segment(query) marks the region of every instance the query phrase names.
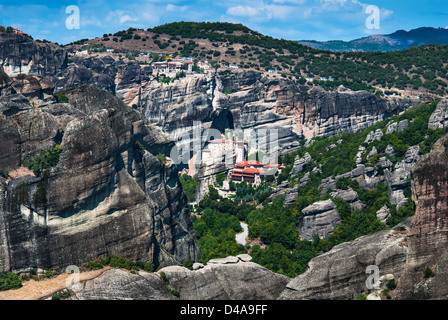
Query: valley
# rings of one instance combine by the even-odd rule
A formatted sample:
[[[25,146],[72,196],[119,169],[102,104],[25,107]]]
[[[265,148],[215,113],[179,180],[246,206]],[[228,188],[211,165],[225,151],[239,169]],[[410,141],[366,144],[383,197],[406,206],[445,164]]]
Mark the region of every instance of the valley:
[[[93,39],[83,39],[64,46],[46,41],[34,41],[29,35],[0,32],[0,209],[0,298],[8,299],[40,283],[51,287],[47,294],[24,293],[23,299],[45,299],[69,289],[66,299],[346,299],[441,299],[448,294],[443,286],[446,264],[444,255],[446,143],[448,131],[447,44],[431,44],[388,52],[333,52],[310,48],[297,42],[265,36],[240,24],[176,22],[144,30],[132,28]],[[68,266],[81,267],[81,287],[68,288],[62,284]],[[366,267],[377,266],[382,274],[381,289],[366,288]]]

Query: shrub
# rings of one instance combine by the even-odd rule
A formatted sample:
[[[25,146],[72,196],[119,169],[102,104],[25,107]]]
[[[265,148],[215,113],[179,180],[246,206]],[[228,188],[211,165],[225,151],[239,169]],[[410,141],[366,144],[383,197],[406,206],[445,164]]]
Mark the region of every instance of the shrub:
[[[367,300],[367,295],[364,294],[360,294],[356,296],[355,300]]]
[[[429,267],[428,267],[424,270],[423,274],[424,272],[424,277],[427,278],[434,277],[435,275],[435,274],[431,268]]]
[[[183,266],[184,264],[184,268],[185,267],[189,269],[192,270],[193,262],[189,259],[188,259],[184,262]]]
[[[48,169],[56,165],[59,161],[59,157],[62,150],[61,146],[57,144],[45,151],[38,152],[34,158],[30,159],[25,162],[25,166],[34,171],[37,176],[40,176],[43,170]]]
[[[8,178],[9,176],[9,172],[5,170],[0,170],[0,176],[4,178]]]
[[[149,272],[153,272],[155,268],[154,264],[150,262],[148,262],[144,264],[143,269],[144,271]]]
[[[137,141],[136,140],[135,145],[138,151],[145,151],[146,149],[141,142]]]
[[[71,292],[68,290],[64,290],[53,294],[51,298],[53,300],[57,300],[66,299],[70,297],[71,296]]]
[[[20,287],[22,286],[22,281],[17,274],[11,272],[7,272],[7,273],[1,276],[0,277],[0,291],[2,291],[21,288]]]
[[[55,96],[57,100],[58,103],[69,103],[69,99],[65,93],[63,92],[59,92],[55,94]]]
[[[397,285],[394,279],[390,280],[389,280],[386,285],[387,288],[391,290],[394,290],[395,289]]]
[[[166,155],[161,153],[158,153],[160,154],[156,154],[158,155],[156,156],[159,161],[161,162],[165,162],[167,159]]]

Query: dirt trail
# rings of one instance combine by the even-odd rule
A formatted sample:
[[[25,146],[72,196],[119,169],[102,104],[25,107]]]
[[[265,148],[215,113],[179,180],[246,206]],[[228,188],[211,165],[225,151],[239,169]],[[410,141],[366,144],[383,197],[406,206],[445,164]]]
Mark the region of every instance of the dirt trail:
[[[66,288],[66,279],[72,275],[63,273],[53,278],[40,281],[31,280],[29,281],[23,282],[23,286],[19,289],[15,290],[11,290],[0,292],[0,300],[39,300],[50,296],[54,293]],[[107,270],[111,269],[111,267],[107,267],[97,270],[79,273],[79,278],[81,282],[93,279],[99,276]]]

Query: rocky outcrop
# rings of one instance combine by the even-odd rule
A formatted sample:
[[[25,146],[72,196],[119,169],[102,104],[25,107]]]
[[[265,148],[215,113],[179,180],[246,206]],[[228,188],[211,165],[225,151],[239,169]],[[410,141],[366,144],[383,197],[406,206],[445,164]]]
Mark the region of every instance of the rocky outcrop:
[[[199,134],[202,139],[201,148],[205,145],[208,128],[219,130],[222,134],[226,129],[243,131],[249,141],[252,133],[260,130],[275,131],[278,137],[277,143],[280,154],[297,149],[300,145],[297,140],[302,137],[309,139],[315,136],[332,136],[342,132],[356,132],[390,116],[407,109],[410,105],[407,101],[398,99],[387,100],[377,95],[362,91],[356,92],[342,88],[329,92],[317,87],[298,86],[286,79],[275,79],[264,77],[259,73],[251,71],[245,71],[226,76],[215,74],[207,74],[190,76],[168,85],[159,86],[151,85],[142,90],[141,106],[143,114],[153,123],[162,127],[180,147],[193,145],[193,139],[198,139],[194,134],[195,120],[199,125]],[[208,184],[197,188],[206,190],[210,179],[205,175],[206,182],[199,179],[198,184]],[[195,169],[189,168],[191,172],[198,172],[199,166],[197,162]],[[258,146],[249,146],[249,153],[254,151]],[[256,141],[265,147],[267,141]],[[190,166],[189,162],[183,161],[182,166]],[[201,151],[190,149],[194,155]],[[196,200],[203,199],[200,192]],[[297,163],[297,171],[301,167]]]
[[[55,140],[59,139],[62,150],[58,164],[41,177],[26,177],[2,183],[5,196],[3,222],[0,227],[2,236],[6,240],[0,260],[9,260],[1,265],[1,273],[10,270],[19,272],[31,268],[50,269],[63,269],[69,265],[76,265],[112,254],[117,254],[135,261],[150,261],[159,266],[178,264],[188,259],[195,260],[200,256],[184,194],[179,181],[177,168],[168,158],[163,162],[155,156],[160,153],[168,153],[173,144],[161,130],[148,124],[140,114],[109,93],[90,85],[70,90],[65,93],[71,104],[55,104],[36,109],[31,107],[29,101],[19,94],[0,99],[1,149],[0,168],[8,170],[15,169],[39,152],[55,144]],[[137,141],[142,147],[137,148]]]
[[[409,123],[409,119],[405,119],[399,122],[394,122],[387,125],[386,134],[388,134],[396,132],[400,132],[404,130],[408,127]]]
[[[306,164],[312,160],[311,155],[310,157],[309,153],[305,153],[305,155],[301,158],[298,156],[295,158],[293,167],[290,174],[292,175],[290,176],[294,176],[303,171]]]
[[[66,69],[58,73],[55,79],[56,92],[66,90],[73,87],[89,84],[95,84],[100,88],[115,94],[130,106],[134,105],[140,105],[141,93],[149,84],[154,78],[152,75],[152,68],[148,65],[141,65],[134,61],[126,62],[120,59],[117,60],[109,55],[99,57],[75,56],[71,58],[71,62]]]
[[[275,79],[264,77],[254,71],[242,71],[229,76],[205,75],[158,88],[149,87],[144,91],[142,101],[143,112],[151,122],[156,123],[165,128],[167,132],[171,133],[182,127],[187,130],[193,120],[201,121],[203,126],[207,128],[211,126],[221,130],[225,128],[246,130],[247,129],[278,129],[279,143],[286,150],[298,138],[303,136],[309,139],[315,136],[332,136],[344,131],[355,132],[366,128],[376,122],[403,111],[410,106],[409,102],[397,99],[386,100],[376,95],[363,91],[355,92],[343,88],[330,92],[318,87],[298,86],[286,79]],[[209,100],[202,98],[198,102],[199,92],[207,93]],[[187,101],[192,97],[194,101]]]
[[[60,126],[56,117],[39,109],[33,108],[29,100],[22,95],[12,95],[0,98],[0,168],[9,171],[23,165],[25,161],[35,156],[40,151],[45,150],[52,146],[58,134],[58,129]]]
[[[36,75],[20,74],[13,78],[11,85],[14,92],[21,94],[29,99],[36,100],[38,99],[43,100],[51,98],[54,90],[54,85],[52,81],[48,78]]]
[[[448,295],[448,257],[446,249],[448,245],[448,208],[446,199],[448,190],[448,136],[444,135],[434,146],[430,154],[425,155],[412,171],[412,184],[413,198],[416,205],[416,211],[410,231],[408,242],[409,247],[408,251],[405,271],[399,280],[395,299],[446,299]],[[435,273],[433,277],[423,275],[427,267]]]
[[[180,300],[268,300],[277,299],[284,289],[286,285],[291,279],[283,275],[274,273],[252,262],[247,261],[244,257],[230,257],[225,259],[210,260],[205,267],[195,271],[191,271],[183,267],[173,266],[167,267],[158,271],[159,275],[164,272],[168,280],[169,287],[180,292]]]
[[[409,181],[407,180],[410,178],[412,169],[416,164],[420,158],[419,152],[420,148],[419,146],[414,146],[409,148],[406,152],[403,160],[395,165],[393,172],[386,171],[386,180],[389,186],[389,198],[392,204],[397,205],[397,210],[407,204],[407,198],[404,193],[405,190],[408,186]]]
[[[351,208],[354,210],[360,210],[364,208],[365,206],[361,201],[359,198],[358,193],[352,189],[348,189],[346,190],[336,190],[330,194],[333,198],[340,198],[350,204]]]
[[[22,73],[39,75],[49,77],[55,76],[59,71],[64,69],[67,65],[68,55],[64,49],[53,43],[42,43],[36,42],[27,36],[14,34],[0,33],[0,61],[6,73],[10,76],[14,76]]]
[[[344,243],[333,247],[330,251],[315,258],[309,262],[307,271],[292,280],[288,283],[284,292],[280,295],[280,299],[291,300],[321,300],[335,299],[352,300],[359,294],[363,292],[368,293],[366,282],[373,272],[367,272],[369,266],[376,266],[379,271],[378,277],[383,275],[392,274],[396,280],[402,275],[406,261],[407,246],[406,241],[407,231],[412,219],[408,219],[393,229],[361,237],[351,242]]]
[[[387,219],[390,215],[390,211],[388,207],[387,206],[383,206],[383,207],[379,209],[376,213],[376,215],[377,219],[384,223],[386,223]]]
[[[58,73],[58,78],[55,82],[56,92],[67,90],[67,89],[84,85],[89,84],[94,84],[103,89],[112,92],[110,93],[115,93],[115,84],[114,79],[100,74],[96,74],[91,70],[83,66],[79,66],[75,64],[71,64],[68,68],[64,70],[59,74]]]
[[[376,140],[377,141],[381,141],[382,137],[383,137],[383,133],[381,129],[377,129],[376,131],[371,131],[367,136],[365,142],[366,143],[368,144]]]
[[[437,105],[435,110],[431,116],[429,120],[428,127],[430,129],[435,130],[438,128],[445,129],[448,125],[448,98],[443,98]]]
[[[298,191],[301,185],[297,184],[292,188],[290,188],[286,190],[286,194],[284,202],[284,206],[287,206],[293,204],[298,198]]]
[[[238,255],[240,256],[209,260],[206,266],[202,265],[192,270],[179,266],[173,266],[162,268],[156,273],[149,273],[142,271],[134,274],[118,269],[107,270],[98,277],[75,285],[71,288],[73,292],[71,299],[82,300],[207,300],[272,300],[277,299],[291,279],[285,276],[274,273],[250,261],[251,257],[247,255]],[[173,290],[179,292],[179,296],[172,295]],[[170,294],[168,288],[172,290]]]
[[[71,289],[73,293],[70,299],[73,300],[178,300],[175,296],[169,293],[162,280],[157,274],[141,271],[137,274],[132,274],[126,271],[119,269],[113,269],[104,272],[97,278],[74,285]]]
[[[298,234],[304,239],[312,241],[314,235],[318,235],[322,239],[324,239],[331,235],[337,225],[342,221],[336,206],[332,200],[326,200],[317,202],[303,209],[302,214],[299,219],[298,228]]]

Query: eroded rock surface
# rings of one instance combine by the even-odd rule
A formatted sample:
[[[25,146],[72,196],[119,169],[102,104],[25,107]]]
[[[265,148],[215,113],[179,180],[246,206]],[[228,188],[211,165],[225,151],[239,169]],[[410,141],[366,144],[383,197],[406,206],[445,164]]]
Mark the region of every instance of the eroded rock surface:
[[[448,253],[447,249],[448,243],[448,204],[446,200],[448,191],[448,136],[444,135],[434,146],[430,154],[425,155],[412,171],[413,178],[412,182],[413,198],[416,204],[416,213],[410,230],[408,243],[409,247],[406,264],[406,269],[401,277],[397,288],[396,299],[446,299],[448,295]],[[434,272],[434,277],[424,277],[424,271],[428,268]]]
[[[116,254],[135,261],[151,261],[160,266],[178,264],[188,259],[194,261],[200,256],[184,194],[179,181],[177,168],[168,157],[163,163],[156,155],[168,152],[173,145],[168,136],[159,129],[150,125],[140,114],[109,93],[91,85],[73,89],[66,93],[71,104],[55,104],[42,108],[33,108],[27,99],[20,94],[0,98],[0,148],[1,152],[0,167],[7,170],[15,169],[41,151],[50,148],[59,138],[62,150],[58,164],[41,177],[26,177],[15,180],[2,182],[3,210],[1,229],[2,245],[0,271],[23,271],[30,268],[51,269],[64,269],[69,265],[78,265],[96,258]]]
[[[180,291],[180,300],[215,300],[219,299],[232,300],[268,300],[277,299],[290,279],[286,276],[274,273],[255,263],[246,261],[248,257],[229,257],[224,259],[216,259],[213,263],[209,262],[205,267],[195,271],[191,271],[183,267],[176,266],[172,266],[161,269],[158,273],[164,272],[168,279],[168,283],[171,288]]]
[[[360,293],[368,291],[366,287],[366,281],[371,272],[366,274],[367,266],[377,266],[381,275],[392,274],[397,280],[403,272],[405,266],[407,253],[406,236],[411,220],[408,219],[393,229],[361,237],[351,242],[344,243],[333,247],[330,251],[315,258],[310,261],[306,272],[293,279],[286,287],[285,291],[281,294],[280,299],[316,300],[339,299],[352,300]]]
[[[301,237],[307,240],[313,240],[313,236],[317,234],[322,239],[326,238],[331,235],[337,225],[342,221],[336,206],[332,200],[326,200],[317,202],[303,209],[299,221],[298,232]]]

